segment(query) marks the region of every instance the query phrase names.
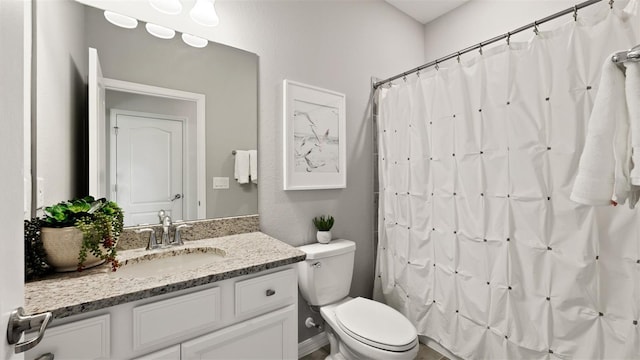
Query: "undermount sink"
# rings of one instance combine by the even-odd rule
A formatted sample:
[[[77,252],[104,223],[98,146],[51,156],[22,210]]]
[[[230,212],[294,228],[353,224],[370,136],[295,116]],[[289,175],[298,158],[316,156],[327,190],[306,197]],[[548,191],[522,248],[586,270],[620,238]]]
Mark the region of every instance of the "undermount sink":
[[[192,248],[188,249],[170,250],[147,254],[137,258],[130,259],[122,263],[116,272],[111,272],[110,275],[118,277],[134,278],[155,277],[176,274],[196,269],[218,261],[224,260],[225,256],[224,251],[216,248]]]

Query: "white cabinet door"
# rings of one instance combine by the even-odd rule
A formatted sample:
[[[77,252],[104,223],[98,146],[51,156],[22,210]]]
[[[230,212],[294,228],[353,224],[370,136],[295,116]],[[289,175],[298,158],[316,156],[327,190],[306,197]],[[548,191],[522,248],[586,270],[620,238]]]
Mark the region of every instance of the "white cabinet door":
[[[296,327],[297,313],[295,304],[284,308],[229,327],[183,343],[181,347],[182,360],[201,359],[259,359],[263,360],[272,359],[297,359],[297,331]]]
[[[75,360],[78,359],[88,360],[95,359],[110,359],[110,317],[108,314],[57,326],[52,327],[47,330],[43,339],[39,345],[25,353],[25,360],[37,359],[40,356],[46,353],[50,353],[54,355],[56,360],[71,359]],[[30,337],[34,337],[33,333]]]
[[[154,352],[155,353],[148,354],[141,357],[136,358],[135,360],[181,360],[180,345],[176,345],[169,348]]]

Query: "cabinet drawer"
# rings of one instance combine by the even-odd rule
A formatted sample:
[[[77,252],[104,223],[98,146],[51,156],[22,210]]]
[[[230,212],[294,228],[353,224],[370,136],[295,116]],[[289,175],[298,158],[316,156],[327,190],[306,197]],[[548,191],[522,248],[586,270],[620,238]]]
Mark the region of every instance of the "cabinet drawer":
[[[69,359],[110,359],[110,315],[104,315],[96,317],[87,319],[49,328],[46,331],[43,339],[36,347],[26,352],[25,359],[29,360],[37,358],[46,353],[50,353],[54,355],[56,360]],[[29,337],[35,336],[35,334],[31,334]]]
[[[220,318],[220,288],[214,288],[172,298],[140,306],[133,309],[133,347],[135,351],[173,339],[177,334],[186,335],[216,323]]]
[[[274,309],[285,305],[294,303],[297,289],[297,276],[294,269],[286,270],[238,282],[235,285],[235,310],[238,317]]]

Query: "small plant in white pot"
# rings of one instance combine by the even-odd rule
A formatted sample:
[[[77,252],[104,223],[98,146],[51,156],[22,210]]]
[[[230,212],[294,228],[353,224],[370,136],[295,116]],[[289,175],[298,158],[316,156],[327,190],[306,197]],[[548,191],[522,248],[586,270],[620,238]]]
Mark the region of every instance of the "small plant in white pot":
[[[330,231],[334,224],[334,218],[329,215],[323,216],[316,217],[312,220],[317,230],[317,241],[320,243],[326,244],[330,242],[332,238]]]

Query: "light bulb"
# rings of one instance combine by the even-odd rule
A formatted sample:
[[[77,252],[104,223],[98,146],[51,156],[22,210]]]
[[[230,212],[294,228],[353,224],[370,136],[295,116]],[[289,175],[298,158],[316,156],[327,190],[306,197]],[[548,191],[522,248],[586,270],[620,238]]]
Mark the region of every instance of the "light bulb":
[[[150,23],[147,23],[145,26],[147,32],[156,37],[163,39],[172,39],[175,35],[175,31],[171,29],[165,27]]]
[[[199,48],[203,48],[207,46],[208,42],[208,40],[192,35],[183,32],[182,37],[183,41],[187,44],[193,47]]]
[[[210,27],[217,26],[219,22],[219,19],[214,7],[215,0],[197,0],[196,3],[190,12],[191,19],[200,25]]]
[[[133,29],[137,27],[138,21],[134,18],[116,13],[109,11],[105,11],[104,14],[105,19],[111,23],[117,26],[129,29]]]
[[[149,0],[150,5],[156,10],[162,13],[172,15],[176,15],[182,12],[182,5],[180,0]]]

